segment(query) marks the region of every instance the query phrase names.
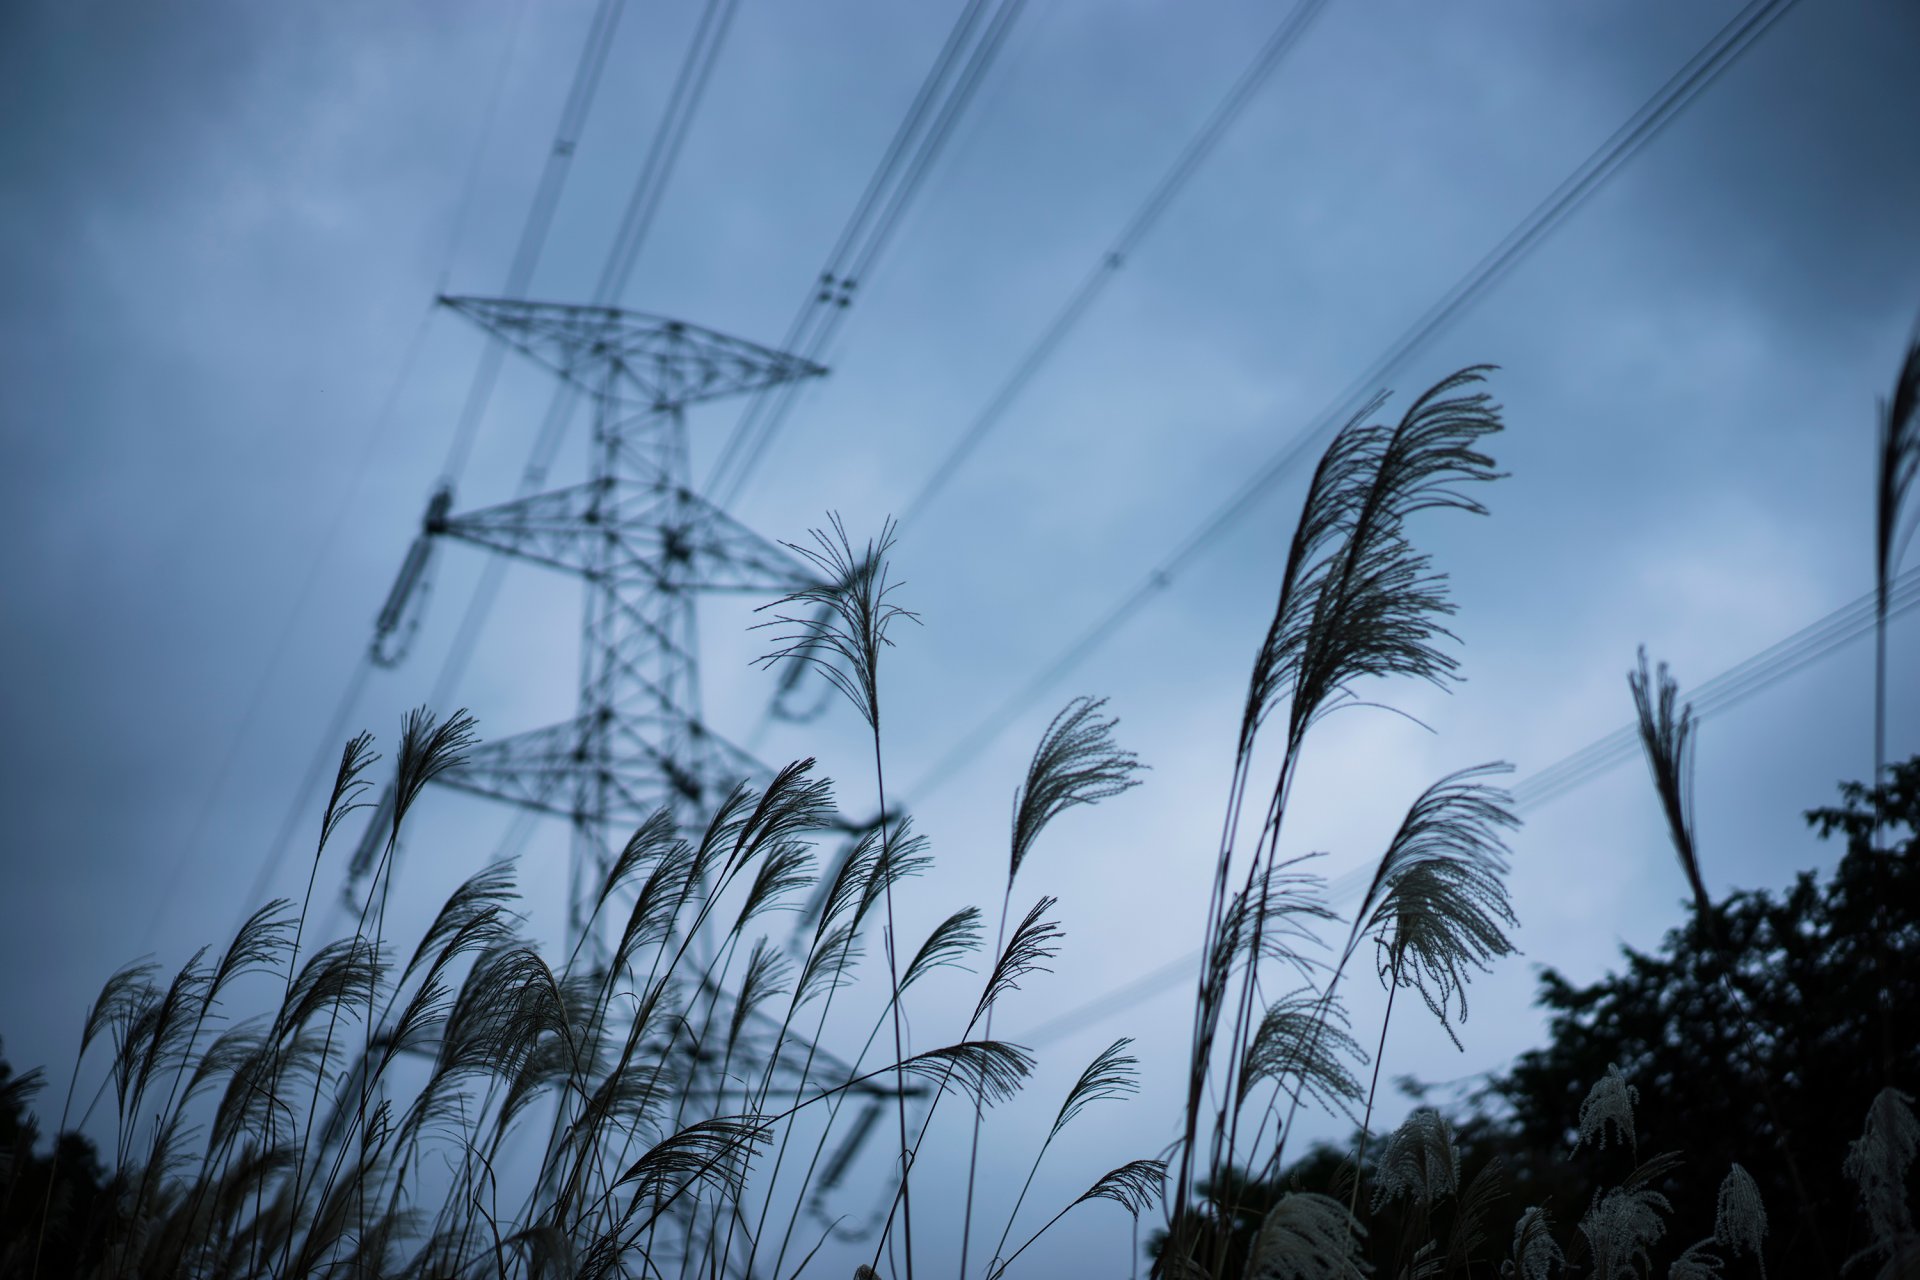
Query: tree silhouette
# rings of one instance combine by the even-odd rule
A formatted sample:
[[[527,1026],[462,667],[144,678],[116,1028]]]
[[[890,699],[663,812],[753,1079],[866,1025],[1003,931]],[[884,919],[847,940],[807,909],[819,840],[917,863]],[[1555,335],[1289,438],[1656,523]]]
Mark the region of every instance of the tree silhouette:
[[[1919,757],[1891,767],[1884,785],[1842,784],[1842,805],[1810,811],[1806,819],[1823,836],[1844,838],[1848,848],[1825,883],[1804,871],[1785,892],[1735,891],[1670,933],[1653,954],[1625,949],[1625,968],[1583,988],[1550,969],[1541,975],[1538,1003],[1551,1011],[1550,1044],[1523,1054],[1482,1092],[1459,1134],[1470,1168],[1497,1154],[1515,1177],[1513,1207],[1549,1200],[1562,1223],[1586,1210],[1584,1189],[1616,1181],[1629,1156],[1609,1150],[1570,1153],[1587,1089],[1616,1063],[1637,1089],[1640,1152],[1678,1151],[1685,1161],[1661,1188],[1673,1202],[1667,1237],[1676,1250],[1713,1233],[1716,1186],[1736,1161],[1752,1173],[1773,1222],[1767,1255],[1771,1274],[1832,1274],[1868,1240],[1855,1189],[1840,1173],[1848,1148],[1878,1090],[1890,1085],[1914,1091],[1920,1071],[1920,898],[1913,833],[1920,824]],[[1799,1208],[1785,1165],[1790,1149],[1807,1175],[1812,1223]],[[1887,1059],[1876,1051],[1883,1019],[1896,1030]],[[1770,1084],[1777,1124],[1763,1098],[1762,1081]]]

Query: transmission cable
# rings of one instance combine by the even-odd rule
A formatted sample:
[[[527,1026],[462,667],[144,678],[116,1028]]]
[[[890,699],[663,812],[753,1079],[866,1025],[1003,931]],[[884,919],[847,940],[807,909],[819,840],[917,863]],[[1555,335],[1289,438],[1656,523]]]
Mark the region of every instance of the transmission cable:
[[[855,295],[868,278],[997,57],[1027,0],[1000,0],[976,38],[986,6],[984,0],[969,0],[827,261],[798,312],[780,349],[814,360],[837,332]],[[753,396],[709,472],[704,491],[722,507],[733,503],[798,397],[799,387],[784,383]]]
[[[595,305],[610,305],[624,291],[737,7],[736,0],[708,0],[686,53],[605,262],[594,297]],[[496,555],[486,562],[434,685],[430,706],[445,706],[465,672],[504,580],[507,562]],[[514,500],[525,499],[543,488],[580,394],[576,384],[560,378],[515,490]],[[504,340],[490,333],[487,351],[500,355],[507,348]]]
[[[843,324],[855,289],[865,286],[915,194],[922,185],[993,62],[1026,1],[1011,0],[996,11],[973,56],[968,61],[920,147],[913,154],[895,192],[879,213],[876,228],[865,238],[851,264],[835,272],[823,273],[823,282],[839,292],[831,305],[816,305],[815,314],[820,317],[806,349],[806,358],[818,361]],[[736,472],[718,495],[722,506],[736,502],[753,468],[763,458],[773,434],[785,423],[804,388],[796,381],[769,388],[764,403],[772,406],[756,419],[754,434],[744,446]]]
[[[624,12],[625,0],[599,0],[589,25],[588,33],[505,281],[503,297],[520,298],[524,296],[546,245],[575,153],[600,85],[617,26]],[[442,472],[441,485],[450,487],[460,475],[470,455],[477,430],[495,386],[508,344],[498,335],[489,335],[461,412]]]
[[[818,287],[811,285],[778,349],[797,355],[836,298],[840,272],[857,239],[869,224],[877,203],[892,184],[896,174],[957,57],[972,38],[986,0],[969,0],[955,23],[882,158],[835,243],[818,278]],[[763,394],[753,397],[719,452],[704,489],[712,495],[721,477],[735,464],[747,439],[759,430],[759,418],[766,413],[772,397]],[[840,305],[850,305],[850,291],[842,296],[847,300]]]
[[[1876,625],[1875,594],[1871,592],[1687,692],[1682,700],[1700,721],[1744,701],[1871,632]],[[1640,752],[1639,727],[1636,723],[1621,728],[1518,782],[1510,792],[1516,810],[1536,809],[1603,775]],[[1190,982],[1202,952],[1195,949],[1048,1020],[1019,1038],[1032,1049],[1056,1041],[1184,982]],[[1328,905],[1345,905],[1361,893],[1375,868],[1362,864],[1328,883]],[[1890,596],[1889,618],[1900,616],[1920,605],[1920,571],[1920,567],[1900,575]]]
[[[946,783],[1062,677],[1092,654],[1174,580],[1175,576],[1257,505],[1281,479],[1372,396],[1376,387],[1509,272],[1511,268],[1677,118],[1799,0],[1753,0],[1468,273],[1380,355],[1310,427],[1279,450],[1150,571],[1149,575],[1013,696],[1005,700],[929,769],[910,793],[921,797]]]
[[[610,305],[626,285],[716,61],[736,7],[736,0],[708,0],[691,40],[606,259],[594,297],[595,305]],[[430,693],[428,706],[448,706],[472,658],[505,579],[508,561],[496,554],[485,561]],[[526,498],[542,489],[578,399],[579,390],[570,379],[559,380],[516,487],[514,501]],[[508,344],[496,334],[489,333],[483,359],[487,382],[480,398],[489,394]],[[585,115],[563,117],[561,137],[576,137]],[[516,257],[515,270],[530,275],[538,250]],[[510,279],[506,297],[520,298],[527,280]],[[535,199],[546,223],[551,224],[553,200]],[[603,50],[591,64],[596,81],[605,59]],[[462,436],[478,414],[462,418]],[[526,838],[523,826],[509,840]],[[359,876],[349,870],[349,891]]]
[[[1877,616],[1876,593],[1871,592],[1698,686],[1687,695],[1697,716],[1704,718],[1747,697],[1874,629]],[[1640,753],[1638,725],[1629,725],[1534,773],[1513,788],[1516,803],[1534,808],[1556,799]],[[1889,593],[1889,618],[1898,616],[1920,604],[1920,566],[1895,577]]]
[[[518,296],[529,281],[547,239],[572,158],[598,88],[625,0],[598,0],[577,67],[507,276],[508,296]],[[243,910],[263,892],[311,793],[335,758],[346,724],[371,673],[371,660],[364,655],[347,685],[273,843],[266,846],[266,854]],[[465,466],[480,419],[489,400],[506,347],[495,339],[484,350],[457,424],[442,472],[442,485],[450,485]],[[425,321],[402,368],[410,368],[424,334]],[[397,383],[378,422],[383,425],[400,390]],[[473,198],[478,157],[470,168],[467,199]],[[495,77],[495,95],[504,89],[505,66]],[[453,226],[457,238],[466,216],[463,210]],[[510,61],[518,22],[505,57]],[[488,129],[496,108],[487,108]],[[451,262],[451,252],[441,274],[444,279]],[[344,520],[344,503],[336,524]],[[375,429],[373,440],[385,434]]]
[[[1302,0],[1276,28],[1196,134],[1188,142],[1110,246],[1101,255],[1045,331],[971,422],[897,518],[902,526],[911,523],[940,491],[1005,414],[1133,253],[1298,40],[1324,8],[1327,0]]]
[[[668,98],[668,102],[636,182],[593,296],[595,305],[613,305],[624,293],[715,64],[737,6],[737,0],[708,0]]]
[[[356,460],[347,489],[334,508],[334,514],[246,704],[240,723],[203,802],[175,857],[171,874],[161,893],[158,910],[150,914],[144,939],[150,944],[159,921],[168,917],[190,862],[214,814],[243,747],[265,705],[303,615],[316,590],[324,568],[347,525],[349,514],[370,472],[378,447],[387,440],[387,429],[402,390],[411,377],[437,309],[430,307],[422,314]],[[364,674],[357,674],[341,704],[347,709],[364,681]],[[306,795],[311,784],[304,784],[300,795]],[[268,847],[279,849],[284,841]],[[343,719],[337,710],[335,720]]]

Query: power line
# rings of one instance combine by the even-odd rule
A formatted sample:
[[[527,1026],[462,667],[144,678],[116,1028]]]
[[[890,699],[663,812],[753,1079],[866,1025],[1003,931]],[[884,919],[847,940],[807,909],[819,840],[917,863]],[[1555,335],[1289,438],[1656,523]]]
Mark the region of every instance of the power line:
[[[1874,629],[1876,617],[1876,594],[1871,592],[1698,686],[1688,694],[1696,714],[1704,718],[1738,702]],[[1517,803],[1533,808],[1552,801],[1640,753],[1637,725],[1629,725],[1534,773],[1512,790]],[[1889,592],[1889,617],[1898,616],[1920,604],[1920,566],[1896,577]]]
[[[593,297],[595,304],[613,304],[624,293],[682,147],[709,80],[737,6],[737,0],[709,0],[705,6],[630,198]]]
[[[895,186],[901,167],[963,50],[968,49],[985,8],[985,0],[969,0],[954,24],[882,158],[828,256],[815,284],[810,286],[779,348],[818,357],[825,343],[824,331],[831,319],[831,311],[849,307],[856,284],[845,280],[845,265],[878,216],[882,200]],[[768,395],[753,398],[722,447],[707,480],[706,491],[716,497],[723,477],[733,482],[730,472],[751,470],[747,454],[747,441],[772,433],[787,410],[787,402]]]
[[[353,471],[345,496],[335,507],[335,514],[241,717],[240,724],[176,859],[168,882],[161,892],[161,908],[150,916],[145,939],[150,942],[158,921],[167,917],[188,864],[260,711],[322,570],[346,524],[348,513],[364,482],[399,397],[416,364],[437,307],[429,305],[409,341],[395,376],[376,414]],[[440,277],[444,281],[457,254],[476,195],[484,155],[492,136],[509,69],[517,50],[527,4],[521,0],[510,23],[488,95],[460,199],[448,230]],[[259,877],[248,901],[255,901],[264,890],[264,877]],[[284,836],[271,847],[284,845]]]
[[[422,316],[404,352],[400,364],[363,443],[345,492],[335,506],[333,517],[249,697],[236,732],[193,823],[180,846],[168,882],[162,890],[159,909],[149,916],[145,938],[150,943],[160,920],[167,918],[188,866],[212,817],[245,743],[263,709],[281,665],[298,630],[298,624],[317,587],[324,567],[347,525],[351,509],[370,472],[379,446],[387,440],[386,428],[420,354],[437,308],[429,308]],[[284,838],[269,848],[279,849],[284,843]],[[247,901],[258,901],[259,889]],[[312,784],[306,784],[300,794],[304,796]]]
[[[848,255],[822,272],[821,286],[808,306],[816,322],[802,355],[813,360],[821,356],[840,328],[856,291],[867,282],[883,251],[998,54],[1026,0],[1008,0],[996,10],[918,146],[904,158],[905,168],[888,199],[873,207],[872,226],[849,239]],[[775,433],[783,426],[799,396],[798,386],[775,388],[752,406],[728,445],[734,446],[732,471],[719,495],[723,505],[735,501]]]
[[[1025,5],[1026,0],[1000,0],[988,17],[988,0],[968,0],[855,209],[779,347],[815,362],[838,330],[855,296],[873,271],[911,203],[979,89]],[[733,503],[797,400],[797,388],[775,388],[754,397],[724,444],[707,478],[703,491],[722,507]]]
[[[508,297],[523,294],[543,251],[577,146],[594,102],[626,0],[598,0],[515,251],[506,280]],[[371,658],[363,655],[347,685],[273,841],[269,846],[243,909],[260,897],[313,791],[334,759],[347,723],[371,673]],[[442,473],[442,484],[449,486],[463,469],[504,359],[506,344],[491,337],[483,351],[454,432]],[[456,637],[456,653],[466,650],[450,667],[463,669],[480,625],[498,590],[497,574],[491,584],[484,579]],[[434,700],[437,706],[452,683],[444,667]],[[540,437],[551,448],[557,446],[557,431],[548,429]],[[493,86],[496,98],[504,82],[504,65]],[[417,351],[419,335],[408,357],[409,366]],[[487,108],[488,129],[495,107]],[[467,194],[471,198],[473,183],[471,170]]]
[[[506,278],[503,297],[524,297],[547,241],[578,144],[593,106],[619,21],[624,13],[625,0],[598,0],[588,31]],[[505,358],[506,344],[490,337],[483,351],[454,433],[442,472],[442,483],[450,486],[463,470]]]
[[[948,781],[1067,672],[1078,666],[1174,580],[1190,563],[1271,493],[1277,483],[1374,394],[1374,389],[1471,305],[1478,301],[1530,251],[1677,118],[1799,0],[1752,0],[1511,232],[1387,348],[1308,429],[1278,451],[1151,570],[1147,577],[1026,685],[1003,702],[931,767],[910,793],[920,797]]]
[[[447,237],[448,242],[441,270],[438,275],[439,289],[444,291],[460,246],[477,193],[484,159],[493,135],[508,75],[518,47],[528,5],[527,0],[520,0],[514,11],[483,115],[482,124],[469,165],[463,192]]]
[[[1701,720],[1732,707],[1813,664],[1875,629],[1875,594],[1870,592],[1688,691],[1683,700]],[[1640,751],[1638,724],[1626,725],[1530,775],[1510,789],[1516,810],[1536,809],[1599,777]],[[1201,954],[1194,950],[1055,1017],[1021,1039],[1032,1048],[1059,1039],[1192,978]],[[1889,618],[1900,616],[1920,606],[1920,570],[1920,566],[1899,575],[1890,594]],[[1363,863],[1328,884],[1327,901],[1342,906],[1361,893],[1374,868]]]
[[[932,500],[1002,418],[1126,262],[1270,76],[1324,8],[1327,0],[1302,0],[1275,29],[1196,134],[1191,139],[1071,295],[1059,313],[968,426],[899,515],[901,525],[909,524]]]
[[[598,305],[610,305],[625,290],[695,112],[702,97],[736,9],[736,0],[708,0],[684,57],[603,267],[593,300]],[[464,673],[504,581],[508,561],[494,556],[484,566],[433,687],[429,706],[445,706]],[[515,498],[527,498],[543,485],[579,396],[578,387],[568,379],[559,380],[518,482]],[[486,357],[497,367],[508,345],[495,334],[487,336]],[[510,278],[507,298],[521,297]]]

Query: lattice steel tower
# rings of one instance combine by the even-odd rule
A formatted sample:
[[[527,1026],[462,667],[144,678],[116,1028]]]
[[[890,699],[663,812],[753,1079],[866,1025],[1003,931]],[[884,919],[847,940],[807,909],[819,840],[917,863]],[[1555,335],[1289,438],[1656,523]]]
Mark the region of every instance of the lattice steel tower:
[[[434,540],[449,538],[580,577],[586,586],[579,688],[574,715],[550,726],[487,742],[439,781],[453,787],[570,819],[569,930],[577,937],[626,831],[664,804],[686,825],[705,820],[711,805],[741,779],[763,772],[757,761],[713,732],[702,719],[694,602],[704,592],[787,592],[815,577],[795,555],[745,528],[691,489],[684,409],[692,403],[739,395],[826,372],[818,364],[687,323],[608,307],[444,296],[439,300],[550,371],[592,406],[591,468],[586,482],[455,515],[450,490],[439,490],[375,627],[376,661],[395,636],[419,585]]]

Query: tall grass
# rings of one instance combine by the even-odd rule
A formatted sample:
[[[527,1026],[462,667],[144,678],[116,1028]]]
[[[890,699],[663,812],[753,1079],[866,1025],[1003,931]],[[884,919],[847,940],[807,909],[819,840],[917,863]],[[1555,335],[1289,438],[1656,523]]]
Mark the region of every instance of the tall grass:
[[[411,949],[396,949],[385,928],[393,855],[419,793],[472,744],[472,719],[413,713],[404,723],[379,858],[353,935],[316,946],[308,936],[313,895],[341,826],[359,808],[377,759],[365,735],[347,744],[319,828],[304,901],[262,907],[217,957],[201,952],[168,980],[147,965],[111,977],[85,1024],[73,1078],[102,1055],[113,1102],[109,1197],[85,1223],[43,1204],[31,1249],[9,1240],[2,1270],[33,1275],[46,1234],[74,1237],[97,1275],[796,1275],[832,1236],[818,1198],[848,1133],[843,1104],[884,1102],[895,1116],[894,1204],[873,1236],[872,1266],[897,1250],[908,1275],[914,1266],[912,1168],[943,1097],[958,1091],[977,1117],[1024,1085],[1034,1058],[986,1030],[996,1006],[1053,956],[1059,934],[1044,897],[999,942],[956,1035],[909,1046],[904,1005],[939,970],[955,970],[985,942],[979,910],[954,911],[916,948],[898,936],[893,897],[929,864],[926,842],[886,806],[879,658],[904,611],[890,601],[886,533],[857,552],[837,520],[810,548],[822,580],[774,609],[781,633],[768,660],[817,663],[870,727],[883,818],[822,879],[814,846],[833,823],[832,789],[807,759],[782,768],[764,787],[737,786],[698,829],[681,830],[664,810],[634,831],[598,888],[588,927],[608,942],[550,960],[525,937],[510,865],[488,866],[455,890]],[[1014,872],[1062,812],[1125,791],[1137,766],[1093,701],[1074,700],[1049,729],[1016,796],[1010,858]],[[849,1064],[825,1051],[836,996],[856,979],[877,933],[886,1008]],[[1033,1163],[1087,1107],[1131,1092],[1133,1060],[1117,1046],[1082,1074]],[[1158,1200],[1160,1164],[1138,1160],[1097,1178],[1068,1206],[1109,1199],[1135,1215]],[[989,1271],[1001,1269],[1061,1216],[1019,1236],[1019,1208],[1001,1230]],[[251,975],[250,1004],[270,992],[269,1012],[231,1020],[226,1008]],[[797,932],[769,921],[813,895],[819,908]],[[893,1051],[869,1063],[883,1027]]]
[[[1390,995],[1412,985],[1446,1024],[1450,1002],[1462,994],[1464,970],[1511,950],[1501,929],[1512,923],[1499,877],[1505,868],[1498,830],[1514,825],[1505,796],[1472,773],[1446,780],[1417,800],[1368,887],[1338,959],[1329,966],[1313,953],[1317,925],[1334,919],[1320,884],[1282,844],[1289,797],[1311,730],[1332,713],[1359,704],[1366,681],[1404,675],[1445,687],[1458,670],[1443,622],[1452,611],[1443,577],[1408,539],[1407,520],[1428,510],[1486,511],[1469,489],[1498,476],[1480,446],[1503,425],[1488,395],[1471,389],[1490,369],[1478,365],[1453,374],[1416,399],[1394,427],[1370,423],[1377,400],[1338,433],[1312,477],[1284,568],[1276,609],[1249,680],[1210,895],[1187,1079],[1185,1124],[1172,1191],[1172,1221],[1159,1263],[1169,1274],[1219,1274],[1239,1207],[1229,1201],[1210,1219],[1194,1206],[1199,1182],[1219,1188],[1249,1152],[1277,1171],[1302,1097],[1313,1091],[1357,1102],[1350,1076],[1330,1069],[1321,1047],[1331,1027],[1345,1027],[1338,987],[1363,942],[1375,942]],[[1276,775],[1251,833],[1243,829],[1261,730],[1277,717],[1283,736]],[[1261,969],[1275,963],[1294,972],[1314,1004],[1311,1015],[1289,1017],[1286,1001],[1261,1010]]]
[[[487,866],[454,890],[410,949],[386,936],[393,855],[419,793],[473,743],[473,721],[415,712],[404,722],[367,903],[351,936],[314,944],[308,911],[341,825],[359,808],[377,759],[366,736],[347,743],[320,823],[303,901],[268,903],[216,954],[198,953],[171,978],[138,964],[109,978],[83,1027],[60,1127],[84,1072],[105,1070],[106,1193],[78,1208],[56,1202],[51,1174],[30,1235],[0,1247],[0,1276],[37,1276],[43,1256],[110,1276],[796,1277],[808,1272],[841,1223],[828,1202],[859,1142],[891,1129],[884,1193],[856,1275],[1003,1276],[1069,1211],[1109,1200],[1137,1219],[1165,1202],[1155,1267],[1163,1277],[1361,1276],[1392,1224],[1398,1275],[1648,1275],[1676,1156],[1639,1154],[1633,1085],[1616,1070],[1593,1084],[1575,1143],[1622,1152],[1622,1176],[1593,1195],[1572,1236],[1558,1236],[1547,1205],[1522,1212],[1511,1243],[1488,1239],[1489,1208],[1506,1190],[1498,1167],[1464,1171],[1449,1122],[1422,1108],[1375,1144],[1370,1126],[1397,993],[1411,991],[1456,1042],[1472,977],[1512,951],[1506,837],[1517,824],[1496,763],[1455,771],[1414,796],[1349,919],[1333,911],[1307,856],[1290,851],[1285,819],[1311,731],[1336,711],[1374,704],[1380,683],[1404,676],[1445,688],[1456,678],[1445,578],[1410,539],[1425,512],[1486,513],[1476,494],[1499,474],[1483,448],[1503,426],[1478,365],[1441,380],[1385,426],[1374,403],[1337,435],[1312,477],[1248,686],[1212,872],[1177,1137],[1165,1152],[1108,1170],[1048,1217],[1027,1208],[1038,1170],[1068,1125],[1139,1088],[1130,1040],[1117,1039],[1085,1066],[1036,1140],[1009,1217],[974,1233],[985,1114],[1027,1084],[1034,1056],[992,1034],[996,1008],[1057,953],[1053,897],[1016,910],[1016,880],[1058,818],[1136,786],[1142,767],[1097,699],[1073,699],[1047,727],[1013,796],[1005,887],[981,975],[956,976],[987,942],[985,912],[956,908],[917,945],[899,935],[896,899],[930,863],[929,843],[887,804],[881,658],[910,612],[893,599],[891,526],[858,548],[836,518],[804,547],[819,582],[770,607],[771,665],[817,668],[867,725],[882,817],[822,872],[815,847],[832,824],[833,790],[806,759],[729,793],[697,827],[656,812],[612,859],[586,925],[603,944],[550,959],[525,936],[511,865]],[[1903,1183],[1920,1143],[1908,1096],[1888,1085],[1846,1167],[1871,1212],[1882,1275],[1911,1257],[1915,1235]],[[1664,670],[1650,677],[1643,661],[1631,684],[1657,789],[1699,913],[1708,913],[1687,792],[1691,722]],[[1736,1164],[1721,1185],[1717,1231],[1673,1260],[1671,1277],[1719,1276],[1730,1259],[1763,1262],[1767,1220],[1751,1178]],[[1277,1184],[1303,1103],[1353,1118],[1358,1138],[1324,1191]],[[922,1152],[949,1092],[971,1111],[964,1197],[914,1196]],[[1369,1055],[1343,1009],[1343,983],[1368,945],[1388,1001]],[[977,983],[961,1021],[915,1047],[909,1010],[934,979]],[[878,944],[881,1008],[847,1034],[831,1014]],[[914,1228],[933,1212],[957,1218],[958,1257],[929,1257]]]

